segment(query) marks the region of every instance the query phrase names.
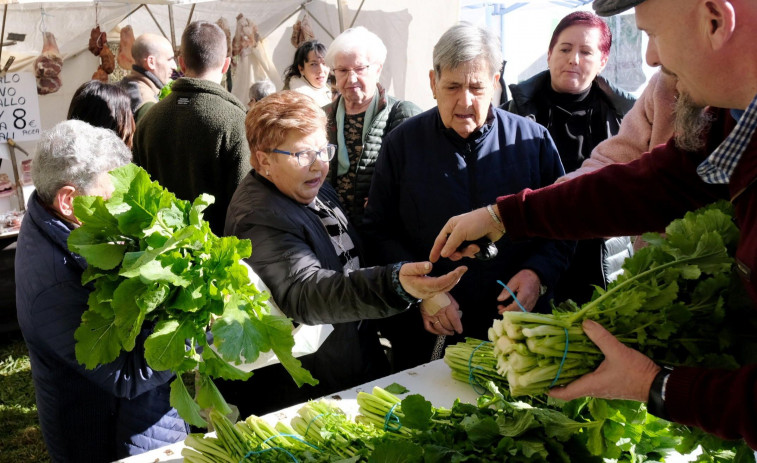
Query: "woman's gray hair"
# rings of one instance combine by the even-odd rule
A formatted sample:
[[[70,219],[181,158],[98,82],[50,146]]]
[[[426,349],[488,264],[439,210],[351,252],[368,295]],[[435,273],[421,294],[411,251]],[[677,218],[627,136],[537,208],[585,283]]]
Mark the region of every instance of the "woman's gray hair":
[[[39,198],[45,205],[52,205],[59,189],[67,185],[72,186],[82,194],[87,194],[99,175],[131,162],[132,154],[121,139],[111,130],[92,126],[79,120],[69,120],[59,123],[41,135],[32,164],[32,179]]]
[[[249,101],[259,101],[268,96],[276,91],[275,85],[271,81],[266,79],[261,81],[254,82],[251,86],[249,90]]]
[[[436,78],[440,79],[442,70],[446,69],[450,70],[455,69],[461,65],[479,58],[483,59],[488,65],[492,76],[500,71],[503,60],[497,37],[485,29],[463,22],[448,29],[434,46],[433,53],[433,66]]]
[[[335,57],[339,54],[345,53],[345,54],[361,52],[365,52],[370,64],[374,64],[383,65],[386,59],[387,51],[386,47],[381,39],[375,34],[369,31],[364,26],[359,26],[346,30],[336,37],[328,48],[324,58],[326,65],[333,69]]]

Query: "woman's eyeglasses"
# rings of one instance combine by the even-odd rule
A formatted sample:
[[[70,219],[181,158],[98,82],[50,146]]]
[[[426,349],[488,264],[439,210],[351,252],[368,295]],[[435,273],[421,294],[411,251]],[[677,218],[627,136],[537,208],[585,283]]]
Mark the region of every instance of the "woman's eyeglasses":
[[[297,152],[292,152],[276,149],[272,149],[271,152],[281,154],[292,156],[295,156],[299,165],[303,167],[309,167],[318,159],[324,162],[328,162],[332,160],[336,152],[336,146],[332,144],[328,144],[319,150],[305,150]]]
[[[350,73],[354,72],[357,76],[361,76],[365,75],[371,66],[369,65],[358,66],[350,69],[344,68],[336,68],[332,70],[336,78],[340,78],[339,79],[347,77]]]

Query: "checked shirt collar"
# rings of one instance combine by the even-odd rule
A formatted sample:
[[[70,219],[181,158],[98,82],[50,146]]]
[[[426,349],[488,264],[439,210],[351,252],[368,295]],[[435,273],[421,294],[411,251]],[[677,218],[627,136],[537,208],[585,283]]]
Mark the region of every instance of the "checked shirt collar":
[[[724,141],[698,166],[697,171],[703,181],[713,184],[727,184],[738,162],[754,134],[757,127],[757,95],[739,119],[736,126]]]

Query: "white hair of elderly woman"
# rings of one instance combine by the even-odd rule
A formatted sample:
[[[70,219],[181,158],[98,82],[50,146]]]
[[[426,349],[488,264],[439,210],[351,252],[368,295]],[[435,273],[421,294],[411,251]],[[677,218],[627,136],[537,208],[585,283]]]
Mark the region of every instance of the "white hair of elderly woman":
[[[259,101],[276,91],[275,85],[271,81],[266,79],[261,81],[254,82],[251,86],[249,90],[249,101]]]
[[[503,57],[500,48],[500,44],[496,36],[486,30],[466,22],[462,22],[447,30],[435,45],[433,51],[433,66],[436,78],[440,78],[443,69],[455,69],[462,64],[480,58],[487,63],[492,76],[499,72],[502,66]]]
[[[32,179],[39,198],[45,204],[51,205],[59,188],[69,184],[85,194],[100,174],[129,163],[132,158],[131,152],[119,137],[111,130],[92,126],[79,120],[69,120],[59,123],[42,134],[32,163]]]
[[[335,64],[335,57],[339,54],[343,54],[356,53],[362,51],[364,52],[371,64],[376,64],[383,65],[386,59],[387,51],[386,47],[383,42],[379,37],[362,26],[349,28],[336,37],[327,50],[324,60],[327,66],[333,69]]]

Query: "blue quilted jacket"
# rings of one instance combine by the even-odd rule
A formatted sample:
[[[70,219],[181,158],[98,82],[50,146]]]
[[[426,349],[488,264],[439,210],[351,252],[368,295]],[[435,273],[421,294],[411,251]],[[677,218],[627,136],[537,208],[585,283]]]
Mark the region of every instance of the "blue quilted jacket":
[[[81,275],[86,266],[84,259],[68,251],[66,243],[72,226],[55,216],[39,202],[35,192],[30,199],[18,238],[15,264],[17,311],[18,320],[30,354],[32,373],[41,428],[49,454],[54,462],[107,462],[183,440],[189,428],[169,404],[171,373],[154,371],[145,363],[143,342],[150,333],[147,329],[141,333],[132,352],[124,352],[112,363],[87,370],[75,360],[74,333],[87,306],[87,301],[91,288],[81,286]]]

